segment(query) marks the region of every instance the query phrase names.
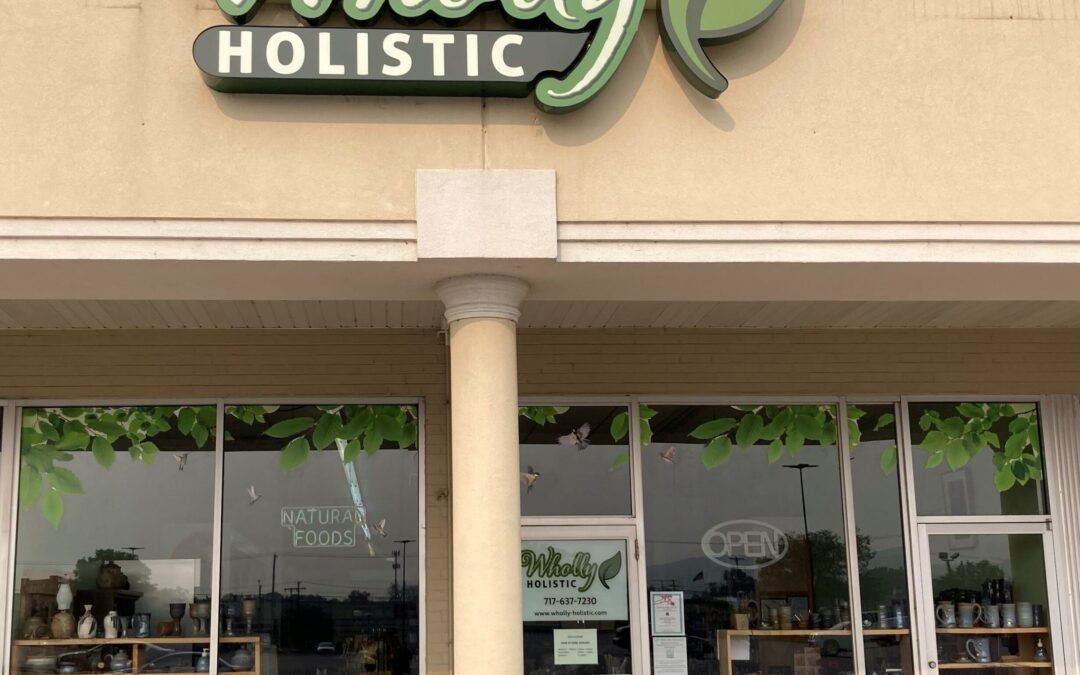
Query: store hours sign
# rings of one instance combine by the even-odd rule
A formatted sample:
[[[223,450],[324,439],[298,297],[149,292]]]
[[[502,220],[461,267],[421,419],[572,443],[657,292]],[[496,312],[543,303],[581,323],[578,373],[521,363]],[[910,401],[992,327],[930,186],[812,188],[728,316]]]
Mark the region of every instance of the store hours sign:
[[[525,96],[534,91],[537,106],[551,113],[573,110],[592,99],[614,75],[635,37],[647,0],[340,0],[340,5],[351,28],[322,28],[339,0],[290,0],[294,14],[307,26],[297,27],[250,26],[264,0],[217,0],[219,9],[239,26],[219,26],[206,29],[194,42],[194,59],[209,87],[227,93]],[[660,33],[684,76],[704,94],[716,97],[728,84],[702,49],[702,45],[736,39],[755,29],[777,10],[783,0],[659,0]],[[430,29],[407,27],[426,19],[457,25],[490,6],[499,6],[513,30]],[[368,27],[385,12],[401,22],[402,27]]]
[[[628,586],[626,574],[626,546],[624,540],[528,540],[522,542],[521,562],[524,621],[559,621],[568,620],[589,621],[626,620],[628,616]]]

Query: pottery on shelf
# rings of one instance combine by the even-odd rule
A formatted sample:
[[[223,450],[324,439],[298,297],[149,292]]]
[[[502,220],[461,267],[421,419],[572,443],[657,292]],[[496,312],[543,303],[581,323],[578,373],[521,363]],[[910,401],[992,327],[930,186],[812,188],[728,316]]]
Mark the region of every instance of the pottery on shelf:
[[[104,636],[107,639],[118,639],[120,632],[120,619],[117,612],[111,609],[103,620]]]
[[[23,637],[26,639],[35,639],[43,637],[45,631],[44,620],[39,616],[35,609],[34,613],[24,621],[23,628]]]
[[[231,667],[236,670],[245,671],[250,670],[254,664],[254,655],[248,650],[246,646],[243,646],[235,652],[234,652],[230,661]]]
[[[93,604],[84,604],[84,613],[77,626],[77,636],[81,639],[91,639],[95,637],[97,629],[97,622],[94,618],[91,612]]]
[[[51,636],[55,639],[71,639],[75,633],[76,625],[74,617],[68,609],[62,609],[53,615],[50,624],[50,630]]]
[[[182,636],[182,626],[181,621],[185,613],[186,605],[185,603],[170,603],[169,606],[170,615],[174,620],[175,624],[172,633],[177,636]]]
[[[73,600],[73,595],[69,581],[65,580],[60,583],[56,598],[57,607],[59,611],[71,611]]]
[[[132,661],[125,650],[121,649],[113,655],[110,661],[110,669],[114,672],[123,672],[130,671],[132,665]]]

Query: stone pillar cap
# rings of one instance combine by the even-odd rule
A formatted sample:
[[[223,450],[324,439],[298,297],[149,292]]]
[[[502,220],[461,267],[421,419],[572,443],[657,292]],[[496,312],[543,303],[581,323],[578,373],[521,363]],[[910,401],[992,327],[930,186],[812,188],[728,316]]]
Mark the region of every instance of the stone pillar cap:
[[[439,282],[434,289],[445,306],[445,317],[448,322],[476,318],[487,318],[504,319],[516,322],[520,319],[520,307],[529,289],[529,284],[517,278],[508,276],[479,274],[448,278]]]

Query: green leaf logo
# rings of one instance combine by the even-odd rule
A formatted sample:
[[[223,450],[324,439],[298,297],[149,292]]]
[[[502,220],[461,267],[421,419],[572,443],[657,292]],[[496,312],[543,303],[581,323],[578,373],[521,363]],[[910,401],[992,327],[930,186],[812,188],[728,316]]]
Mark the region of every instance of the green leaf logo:
[[[600,582],[607,589],[611,589],[607,582],[618,576],[622,568],[622,554],[620,550],[599,565],[597,575]]]
[[[784,0],[659,0],[660,32],[665,45],[672,53],[681,72],[693,86],[706,95],[715,98],[727,88],[728,81],[715,67],[703,50],[703,45],[734,41],[761,26],[779,7]]]
[[[256,15],[265,0],[217,0],[218,7],[223,13],[238,24],[242,24],[247,22]]]

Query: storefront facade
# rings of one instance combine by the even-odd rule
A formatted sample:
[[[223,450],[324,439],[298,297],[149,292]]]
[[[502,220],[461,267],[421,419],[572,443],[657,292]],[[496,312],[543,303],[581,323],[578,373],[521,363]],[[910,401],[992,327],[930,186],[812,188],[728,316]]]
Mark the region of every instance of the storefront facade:
[[[591,70],[589,54],[572,63],[574,98],[547,79],[522,91],[512,67],[548,69],[580,17],[512,25],[489,13],[453,30],[475,30],[487,95],[451,87],[455,99],[318,79],[412,60],[429,84],[454,71],[454,41],[429,64],[407,44],[457,39],[437,22],[406,28],[387,15],[369,27],[351,28],[352,3],[294,3],[312,24],[327,12],[326,43],[284,3],[130,2],[9,8],[18,28],[5,43],[4,91],[0,210],[0,626],[4,672],[153,672],[514,674],[929,673],[953,669],[1072,673],[1080,669],[1076,599],[1080,594],[1080,282],[1076,60],[1077,8],[1059,4],[770,3],[751,35],[702,52],[732,83],[715,102],[699,93],[717,85],[679,36],[672,8],[626,2],[635,29]],[[221,12],[254,25],[255,82],[242,81],[245,39]],[[259,87],[299,87],[282,96],[216,91]],[[615,14],[579,7],[603,31]],[[353,52],[380,39],[402,52]]]

